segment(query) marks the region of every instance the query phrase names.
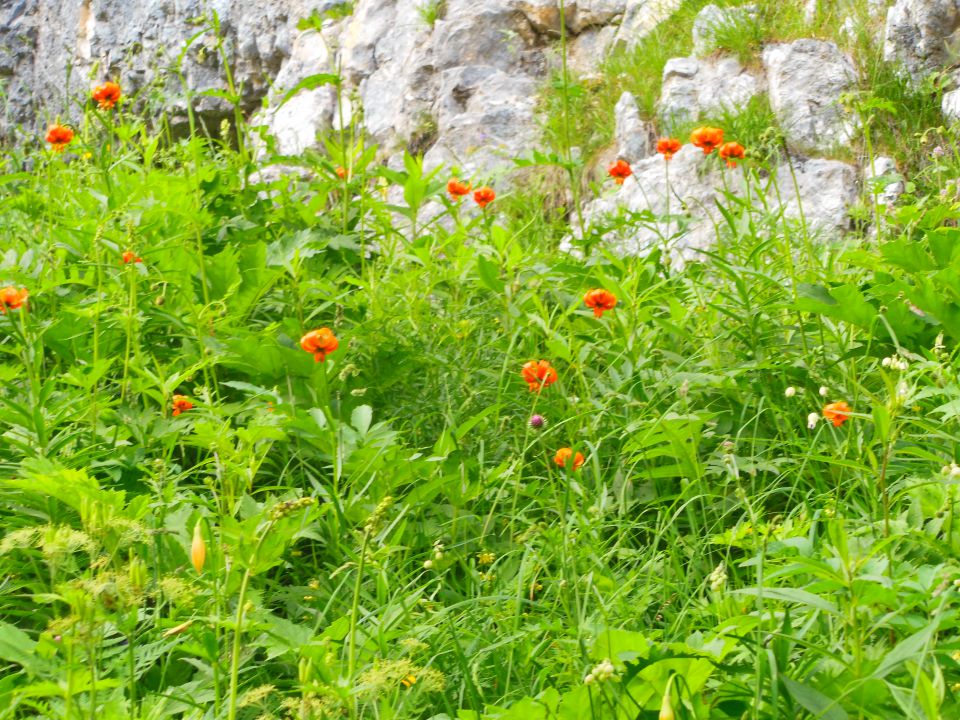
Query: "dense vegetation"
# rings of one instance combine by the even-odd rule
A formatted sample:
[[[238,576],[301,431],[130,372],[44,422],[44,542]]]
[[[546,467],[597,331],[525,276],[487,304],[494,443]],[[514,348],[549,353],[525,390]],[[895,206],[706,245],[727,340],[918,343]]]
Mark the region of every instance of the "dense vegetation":
[[[777,208],[752,202],[769,183],[774,140],[760,153],[744,132],[748,158],[733,169],[755,193],[725,195],[715,249],[679,265],[669,236],[639,257],[616,257],[597,238],[654,221],[629,215],[587,228],[576,254],[558,251],[574,212],[546,203],[536,184],[461,177],[473,187],[448,186],[457,168],[426,170],[415,156],[399,171],[386,168],[359,135],[344,131],[325,139],[324,151],[277,159],[242,142],[243,126],[176,139],[103,86],[74,127],[7,151],[0,176],[0,518],[0,718],[543,718],[948,718],[960,716],[958,465],[960,272],[959,152],[952,131],[934,127],[910,141],[907,192],[893,208],[874,202],[890,176],[864,189],[860,232],[824,240]],[[538,163],[555,163],[577,196],[585,168],[570,150],[577,122]],[[898,106],[885,97],[860,97],[858,107],[880,127]],[[562,117],[590,100],[565,78],[556,97]],[[610,178],[596,191],[618,192]]]

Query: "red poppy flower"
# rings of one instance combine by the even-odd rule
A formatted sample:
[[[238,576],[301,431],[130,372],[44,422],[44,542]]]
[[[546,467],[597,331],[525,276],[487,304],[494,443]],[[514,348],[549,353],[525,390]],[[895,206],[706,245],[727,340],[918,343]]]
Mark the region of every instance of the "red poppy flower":
[[[567,468],[572,456],[572,470],[578,470],[584,463],[585,459],[582,453],[578,452],[574,453],[573,448],[565,447],[558,450],[554,458],[554,463],[563,468]]]
[[[483,209],[490,203],[494,201],[496,195],[493,189],[486,186],[475,189],[473,197],[476,203]]]
[[[7,309],[17,309],[21,307],[26,300],[29,294],[26,289],[18,289],[12,286],[6,286],[0,290],[0,313],[5,314]]]
[[[301,338],[300,343],[302,349],[314,355],[315,362],[323,362],[326,356],[336,350],[340,343],[329,328],[324,327],[317,330],[310,331]]]
[[[619,158],[616,162],[612,163],[608,166],[608,175],[612,177],[618,185],[622,185],[627,177],[631,176],[633,173],[630,165],[625,161]]]
[[[92,92],[92,99],[97,102],[100,109],[112,109],[122,96],[121,88],[117,83],[108,81],[96,87]]]
[[[723,143],[723,130],[718,128],[706,127],[701,127],[696,129],[691,133],[690,140],[693,145],[702,149],[705,154],[709,154],[715,149]]]
[[[46,141],[51,144],[52,148],[55,152],[62,152],[72,141],[74,137],[74,130],[59,124],[56,124],[49,127],[46,137]]]
[[[135,263],[142,263],[142,258],[138,257],[133,251],[129,250],[123,252],[121,257],[124,264]]]
[[[554,383],[558,378],[557,372],[547,360],[532,360],[523,365],[521,373],[524,380],[528,384],[530,391],[536,391],[546,387]]]
[[[339,165],[335,170],[336,175],[341,179],[345,179],[347,175],[347,172],[345,168]]]
[[[453,200],[458,201],[464,196],[468,195],[470,193],[471,187],[469,183],[464,184],[456,178],[451,178],[447,184],[447,191]]]
[[[172,397],[173,416],[178,416],[182,413],[193,408],[194,404],[189,400],[187,396],[176,394]]]
[[[612,293],[603,289],[594,289],[587,292],[584,297],[584,303],[589,307],[593,309],[595,317],[600,318],[605,311],[613,310],[617,302],[616,296]]]
[[[736,160],[743,160],[745,156],[745,150],[743,146],[735,142],[728,142],[720,146],[718,153],[719,157],[726,161],[727,166],[731,168],[736,167]]]
[[[662,138],[657,141],[656,151],[664,156],[665,160],[669,161],[675,153],[676,154],[682,146],[681,142],[677,139],[673,138]]]
[[[846,401],[841,401],[826,405],[823,409],[822,414],[825,419],[832,422],[835,427],[841,426],[844,422],[848,420],[851,409]]]

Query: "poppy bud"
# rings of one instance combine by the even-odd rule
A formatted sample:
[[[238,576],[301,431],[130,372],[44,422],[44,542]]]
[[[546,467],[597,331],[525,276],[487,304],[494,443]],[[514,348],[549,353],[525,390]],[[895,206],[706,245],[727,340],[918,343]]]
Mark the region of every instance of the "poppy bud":
[[[672,707],[670,694],[672,681],[673,677],[671,676],[667,684],[662,700],[659,716],[659,720],[675,720],[675,715]]]
[[[205,562],[206,554],[206,545],[202,533],[199,519],[195,525],[191,550],[191,561],[197,573],[201,573]]]

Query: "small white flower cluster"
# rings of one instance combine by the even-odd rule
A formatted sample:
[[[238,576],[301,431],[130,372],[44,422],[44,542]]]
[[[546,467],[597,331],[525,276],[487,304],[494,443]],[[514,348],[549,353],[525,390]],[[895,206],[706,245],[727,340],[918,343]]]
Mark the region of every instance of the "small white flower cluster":
[[[720,592],[725,587],[728,577],[726,572],[724,563],[720,563],[710,574],[708,577],[709,586],[711,591],[716,592]]]
[[[886,368],[901,372],[906,372],[909,368],[909,363],[904,359],[894,355],[895,356],[886,357],[881,361],[881,365]]]
[[[613,678],[616,672],[614,666],[609,659],[605,659],[594,667],[584,678],[584,683],[588,685],[598,682],[603,682]]]
[[[795,396],[797,392],[797,388],[790,386],[785,389],[784,394],[786,398],[791,398]]]
[[[434,554],[432,559],[425,560],[423,564],[424,569],[431,569],[434,565],[434,561],[439,561],[443,559],[444,555],[443,551],[444,549],[444,544],[439,541],[435,541],[433,546]]]
[[[807,425],[808,429],[815,429],[820,419],[820,414],[813,412],[808,415],[807,421]]]
[[[951,478],[956,478],[960,477],[960,467],[956,462],[952,462],[948,465],[945,465],[941,470],[942,474],[949,476]]]
[[[825,397],[828,395],[829,391],[827,387],[825,386],[821,386],[818,391],[818,392],[821,397]]]

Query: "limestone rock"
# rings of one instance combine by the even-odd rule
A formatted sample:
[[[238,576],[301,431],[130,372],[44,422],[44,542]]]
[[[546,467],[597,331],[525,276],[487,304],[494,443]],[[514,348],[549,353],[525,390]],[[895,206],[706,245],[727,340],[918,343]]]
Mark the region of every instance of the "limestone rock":
[[[425,155],[425,164],[430,168],[442,163],[461,167],[466,177],[475,174],[490,175],[496,168],[511,167],[513,157],[527,155],[537,145],[539,134],[534,115],[537,84],[532,78],[507,74],[501,70],[487,66],[468,66],[444,71],[440,78],[437,100],[433,107],[437,121],[437,141]]]
[[[616,26],[609,25],[584,28],[582,32],[571,39],[569,58],[569,68],[581,78],[591,78],[600,77],[600,60],[606,56],[615,43],[618,30]]]
[[[662,88],[658,109],[659,116],[667,126],[695,120],[704,114],[735,110],[742,107],[755,95],[761,91],[761,83],[755,75],[747,70],[732,56],[706,60],[688,57],[669,59],[664,68]]]
[[[864,170],[864,179],[867,186],[867,190],[872,195],[875,191],[877,203],[888,207],[894,204],[903,193],[905,188],[902,176],[898,175],[896,162],[892,157],[878,156]]]
[[[856,76],[852,61],[840,51],[834,43],[802,38],[791,43],[769,45],[763,51],[763,61],[767,75],[770,104],[785,134],[789,147],[799,152],[826,152],[834,147],[849,142],[856,129],[856,122],[839,104],[840,96],[854,87]]]
[[[706,56],[718,48],[718,34],[726,28],[742,28],[748,24],[756,23],[756,16],[757,8],[751,5],[729,8],[721,8],[710,3],[699,12],[694,22],[692,33],[694,55],[701,57]]]
[[[633,165],[634,174],[618,190],[585,204],[584,216],[596,228],[611,228],[602,234],[605,245],[620,255],[640,255],[658,247],[665,248],[675,263],[695,259],[700,251],[716,245],[717,227],[725,224],[716,204],[730,205],[726,192],[743,196],[743,174],[726,170],[716,156],[707,156],[688,143],[675,155],[668,165],[660,155],[647,158]],[[787,218],[803,222],[811,236],[834,236],[849,228],[849,208],[858,197],[858,176],[855,166],[834,160],[793,158],[791,167],[785,162],[775,169],[773,178],[766,179],[766,192],[771,205],[776,207],[779,194]],[[649,213],[646,222],[633,220],[623,229],[615,219],[627,213]],[[572,250],[572,240],[563,247]]]
[[[960,28],[960,6],[953,0],[898,0],[887,12],[884,54],[887,61],[900,62],[915,79],[956,62],[957,58],[957,33]]]
[[[642,119],[634,96],[628,92],[623,92],[615,107],[615,136],[617,143],[617,156],[632,164],[652,154],[654,147],[652,140],[653,136],[653,128]]]
[[[666,20],[681,7],[682,0],[627,0],[621,25],[617,37],[617,42],[632,48],[653,31],[657,25]]]
[[[850,226],[849,209],[858,197],[858,175],[855,166],[840,161],[824,159],[793,159],[793,174],[785,162],[776,169],[776,180],[784,207],[784,214],[789,218],[805,221],[809,233],[822,235],[834,235]],[[796,188],[793,180],[795,174]]]

